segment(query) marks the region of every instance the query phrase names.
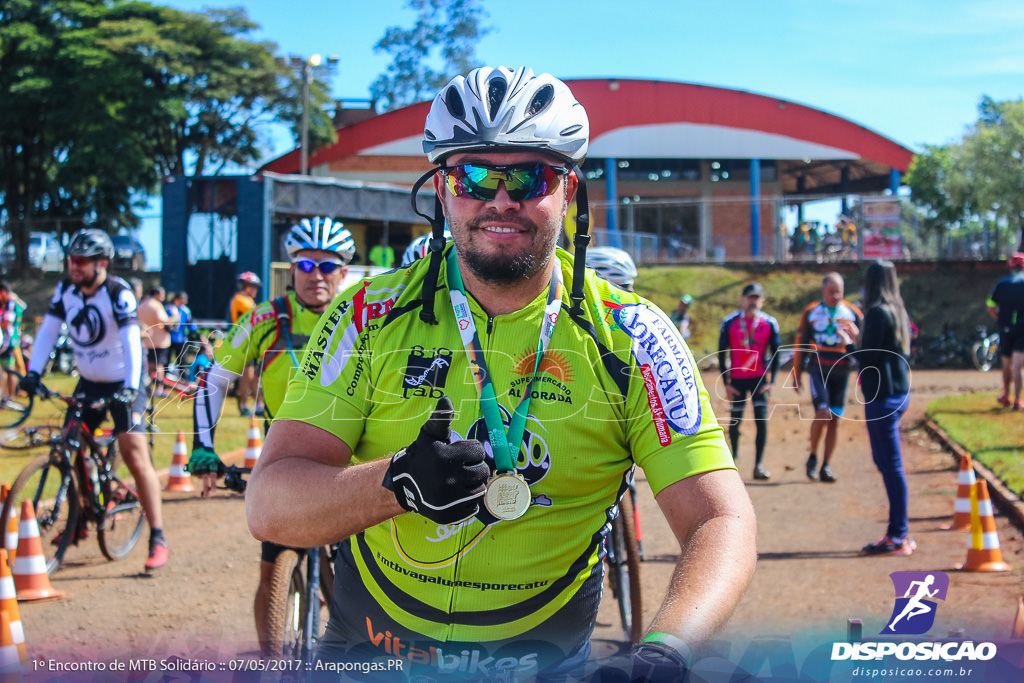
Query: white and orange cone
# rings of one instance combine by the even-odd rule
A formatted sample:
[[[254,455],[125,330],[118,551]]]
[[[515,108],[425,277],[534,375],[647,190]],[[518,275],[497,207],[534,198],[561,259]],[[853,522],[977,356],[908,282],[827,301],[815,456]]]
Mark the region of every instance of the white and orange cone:
[[[254,467],[261,453],[262,447],[262,437],[258,419],[254,416],[251,420],[248,434],[247,445],[245,451],[244,467],[249,468]]]
[[[958,473],[958,482],[957,493],[954,506],[954,516],[952,521],[946,529],[958,531],[969,531],[971,527],[971,491],[977,480],[970,454],[962,453],[960,457],[960,465]]]
[[[14,644],[17,648],[22,666],[27,666],[28,660],[23,627],[17,602],[16,590],[10,568],[9,568],[6,550],[0,548],[0,609],[8,614],[10,632]]]
[[[172,461],[169,470],[169,476],[165,491],[192,492],[194,489],[191,483],[191,477],[185,468],[188,461],[188,456],[187,447],[183,431],[178,431],[172,454]]]
[[[1011,567],[1002,561],[999,541],[992,504],[988,494],[987,483],[980,479],[973,488],[971,497],[972,519],[966,562],[959,568],[964,571],[1008,571]]]
[[[1010,639],[1024,639],[1024,597],[1019,597],[1017,609],[1012,627],[1011,629]]]
[[[18,649],[12,638],[10,617],[6,611],[0,610],[0,678],[6,683],[20,681],[23,668]]]
[[[7,520],[6,529],[4,532],[4,542],[3,546],[7,549],[10,562],[13,562],[16,555],[18,540],[18,522],[17,511],[12,504],[9,520]],[[0,506],[5,501],[10,492],[10,486],[5,483],[0,486]]]
[[[38,525],[31,501],[22,500],[19,534],[18,553],[12,565],[12,573],[19,602],[59,598],[65,596],[64,592],[55,590],[50,584],[46,567],[46,560],[43,554]],[[74,533],[75,529],[65,529],[63,533]]]

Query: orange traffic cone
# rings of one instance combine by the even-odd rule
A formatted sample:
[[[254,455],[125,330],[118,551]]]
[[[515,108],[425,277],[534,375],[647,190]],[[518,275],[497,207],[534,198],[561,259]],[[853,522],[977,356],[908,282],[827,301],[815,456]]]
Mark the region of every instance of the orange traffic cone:
[[[19,542],[18,553],[12,566],[12,572],[19,602],[59,598],[65,596],[64,592],[53,589],[49,581],[46,566],[46,560],[43,554],[38,525],[31,501],[26,499],[22,501],[19,529]],[[65,529],[64,533],[71,533],[75,530]]]
[[[946,529],[960,531],[969,531],[971,527],[971,489],[977,481],[970,454],[962,453],[960,459],[960,466],[958,474],[958,485],[954,508],[954,519]]]
[[[1010,639],[1024,639],[1024,597],[1020,597],[1018,600],[1018,605],[1011,631]]]
[[[17,647],[12,638],[10,617],[6,611],[0,611],[0,678],[6,683],[21,680],[22,664]]]
[[[169,470],[169,476],[165,491],[169,491],[189,492],[194,490],[191,481],[191,477],[185,469],[188,461],[188,453],[184,433],[179,430],[173,447],[172,456],[172,461]]]
[[[7,549],[9,558],[12,564],[16,554],[18,539],[18,523],[16,511],[12,504],[10,517],[6,525],[6,531],[0,531],[0,533],[4,533],[4,547]],[[5,502],[10,492],[9,484],[5,483],[0,486],[0,505]]]
[[[262,439],[260,431],[258,419],[253,417],[249,426],[247,445],[245,453],[244,467],[249,468],[254,467],[261,453],[262,447]]]
[[[1002,561],[1001,553],[992,504],[987,489],[987,483],[983,480],[978,480],[971,494],[972,521],[966,561],[959,569],[966,571],[1008,571],[1011,567]]]
[[[17,647],[22,665],[27,665],[28,660],[23,628],[17,603],[16,591],[11,571],[8,565],[7,554],[4,549],[0,549],[0,610],[6,611],[10,622],[10,631],[13,642]]]

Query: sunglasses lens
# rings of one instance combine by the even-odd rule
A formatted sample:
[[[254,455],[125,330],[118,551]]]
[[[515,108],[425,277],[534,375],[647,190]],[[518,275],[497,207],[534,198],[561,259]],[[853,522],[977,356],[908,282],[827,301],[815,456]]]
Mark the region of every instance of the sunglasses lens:
[[[487,201],[493,200],[497,194],[499,184],[503,184],[510,198],[514,201],[522,201],[548,195],[556,188],[559,174],[565,170],[538,163],[499,167],[489,167],[467,164],[446,169],[446,181],[450,192],[455,196]]]
[[[301,259],[295,262],[296,266],[304,273],[311,273],[315,268],[319,268],[320,272],[325,275],[329,275],[341,267],[341,263],[326,260],[318,262],[311,259]]]

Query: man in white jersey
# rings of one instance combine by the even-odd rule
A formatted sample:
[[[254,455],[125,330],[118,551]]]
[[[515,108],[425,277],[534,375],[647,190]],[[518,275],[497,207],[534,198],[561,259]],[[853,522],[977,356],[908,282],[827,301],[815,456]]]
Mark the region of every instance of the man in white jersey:
[[[149,456],[142,419],[145,408],[145,395],[139,391],[143,368],[141,335],[137,315],[137,300],[129,285],[121,279],[107,274],[107,268],[115,250],[108,235],[99,229],[83,229],[76,233],[67,247],[69,277],[57,285],[47,313],[37,332],[28,372],[19,385],[27,393],[34,394],[64,322],[67,326],[80,376],[75,394],[84,394],[87,400],[110,399],[108,406],[119,450],[137,486],[140,501],[150,525],[149,553],[145,566],[147,572],[165,565],[168,558],[168,545],[163,535],[160,484]],[[86,407],[82,419],[94,430],[105,418],[106,410],[100,411]]]

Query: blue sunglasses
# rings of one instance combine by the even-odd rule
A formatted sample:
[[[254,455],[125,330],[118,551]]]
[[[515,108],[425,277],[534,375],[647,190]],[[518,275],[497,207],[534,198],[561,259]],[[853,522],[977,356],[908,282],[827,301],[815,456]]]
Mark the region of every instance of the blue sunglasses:
[[[303,272],[308,273],[312,272],[317,267],[323,275],[329,275],[345,265],[339,261],[327,259],[327,260],[316,261],[311,259],[299,259],[293,263]]]

